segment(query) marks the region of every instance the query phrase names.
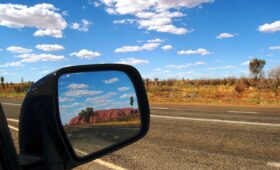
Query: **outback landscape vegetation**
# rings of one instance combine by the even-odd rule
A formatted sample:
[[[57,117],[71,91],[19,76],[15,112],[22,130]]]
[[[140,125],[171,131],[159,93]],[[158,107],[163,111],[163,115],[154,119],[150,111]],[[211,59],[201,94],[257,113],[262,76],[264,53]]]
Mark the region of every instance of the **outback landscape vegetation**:
[[[231,77],[212,79],[164,79],[156,78],[152,79],[146,78],[144,80],[148,95],[149,101],[152,103],[165,103],[169,102],[180,103],[186,103],[190,104],[194,103],[209,104],[229,104],[262,105],[272,105],[279,106],[280,102],[280,94],[279,90],[280,82],[280,65],[276,66],[270,70],[265,72],[263,68],[267,64],[265,60],[255,58],[250,61],[248,68],[251,73],[249,77]],[[0,97],[12,97],[23,98],[26,92],[33,82],[24,82],[23,80],[19,83],[5,82],[5,78],[1,76],[1,88]]]

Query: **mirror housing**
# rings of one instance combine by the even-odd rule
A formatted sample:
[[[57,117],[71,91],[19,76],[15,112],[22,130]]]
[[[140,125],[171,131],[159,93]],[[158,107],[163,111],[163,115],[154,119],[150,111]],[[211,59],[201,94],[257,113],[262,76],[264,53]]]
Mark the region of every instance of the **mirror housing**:
[[[48,167],[48,169],[70,169],[98,158],[124,147],[144,137],[148,131],[149,127],[150,114],[148,101],[143,81],[139,73],[134,67],[120,64],[103,64],[99,65],[90,65],[66,67],[49,74],[32,85],[25,97],[21,110],[19,128],[19,143],[20,151],[19,160],[24,169],[31,169],[41,167]],[[84,157],[78,157],[75,153],[65,133],[59,116],[58,95],[58,79],[61,75],[73,73],[86,72],[95,72],[97,71],[119,71],[125,73],[130,79],[134,87],[138,101],[138,105],[141,117],[141,125],[140,132],[135,136],[127,140],[121,142],[115,145],[109,146],[101,150],[88,155]]]

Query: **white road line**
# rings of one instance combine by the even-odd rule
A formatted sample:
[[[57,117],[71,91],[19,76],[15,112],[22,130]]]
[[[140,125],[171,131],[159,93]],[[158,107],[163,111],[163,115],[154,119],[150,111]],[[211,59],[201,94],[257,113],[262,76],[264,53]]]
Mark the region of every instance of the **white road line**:
[[[102,160],[101,159],[97,159],[95,160],[94,161],[94,162],[101,165],[114,170],[128,170],[124,168],[113,164]],[[20,130],[16,127],[11,125],[8,125],[9,128],[18,132]],[[88,155],[88,153],[82,151],[75,148],[76,151],[84,155]]]
[[[181,117],[165,116],[155,115],[151,115],[151,117],[160,118],[169,119],[182,120],[199,121],[208,122],[223,123],[234,124],[247,125],[264,126],[276,127],[280,127],[280,124],[268,123],[254,122],[238,121],[225,120],[215,119],[211,119],[195,118]]]
[[[254,114],[260,114],[258,112],[254,112],[246,111],[226,111],[229,113],[241,113]]]
[[[102,160],[101,159],[97,159],[93,162],[95,162],[108,168],[115,170],[128,170],[124,168],[113,164]]]
[[[108,168],[115,170],[128,170],[124,168],[113,164],[102,160],[101,159],[97,159],[93,161]],[[81,153],[83,155],[88,155],[88,153],[87,153],[76,148],[75,147],[75,151]]]
[[[190,109],[192,110],[186,109],[178,109],[174,108],[160,107],[149,107],[152,109],[165,110],[180,111],[195,111],[200,112],[204,110]],[[244,111],[226,111],[225,112],[231,113],[235,113],[250,114],[259,114],[258,112]]]
[[[280,163],[278,162],[267,162],[267,166],[280,168]]]
[[[152,109],[162,110],[166,110],[179,111],[202,111],[200,110],[194,110],[180,109],[173,108],[161,107],[149,107]]]
[[[19,120],[15,119],[8,118],[7,121],[15,122],[19,123]]]
[[[179,111],[202,111],[200,110],[194,110],[180,109],[173,108],[161,107],[149,107],[152,109],[162,110],[166,110]]]
[[[167,110],[170,108],[164,107],[149,107],[152,109]]]
[[[0,102],[1,104],[6,105],[20,106],[21,106],[21,104],[11,103],[4,102]]]
[[[200,110],[193,110],[179,109],[164,107],[149,107],[152,109],[167,110],[182,111],[202,111]],[[255,114],[259,114],[258,112],[242,111],[226,111],[229,113],[240,113]],[[8,105],[21,106],[21,104],[14,103],[0,102],[4,105]]]
[[[17,127],[10,125],[8,125],[9,128],[18,132],[19,131]]]

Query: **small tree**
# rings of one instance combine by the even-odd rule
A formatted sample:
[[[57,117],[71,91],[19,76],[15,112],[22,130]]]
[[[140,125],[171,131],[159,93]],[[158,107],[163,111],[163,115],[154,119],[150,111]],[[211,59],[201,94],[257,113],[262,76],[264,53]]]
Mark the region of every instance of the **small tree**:
[[[256,59],[251,60],[249,64],[249,69],[251,73],[254,77],[255,81],[256,80],[261,77],[263,68],[265,66],[266,62],[265,60],[254,58]]]
[[[278,65],[278,66],[274,68],[269,71],[269,78],[271,79],[273,86],[276,97],[278,94],[278,88],[280,85],[280,65]]]
[[[133,110],[134,99],[132,95],[130,98],[130,104]]]
[[[86,123],[89,123],[90,117],[94,115],[95,114],[93,108],[92,107],[88,107],[85,109],[80,111],[79,113],[79,117],[83,118]]]
[[[146,88],[147,87],[149,86],[149,82],[150,82],[149,78],[146,78],[145,81]]]
[[[4,86],[4,77],[2,75],[0,79],[1,83],[1,87],[3,88]]]
[[[155,85],[157,86],[159,79],[160,78],[154,78]]]

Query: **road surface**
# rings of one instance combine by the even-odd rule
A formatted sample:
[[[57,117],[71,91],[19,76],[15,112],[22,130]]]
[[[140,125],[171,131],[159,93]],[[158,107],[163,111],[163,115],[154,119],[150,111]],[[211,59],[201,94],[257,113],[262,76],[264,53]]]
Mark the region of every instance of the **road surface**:
[[[94,126],[64,126],[67,135],[70,142],[75,149],[86,153],[90,153],[94,152],[99,151],[105,148],[121,142],[133,137],[140,133],[140,126],[134,125],[136,126],[130,125],[96,125]],[[80,156],[84,156],[88,154],[85,154],[85,155],[80,152],[75,152]]]
[[[79,167],[76,169],[146,169],[161,169],[165,170],[174,169],[184,170],[189,169],[280,169],[280,108],[243,107],[199,106],[178,106],[166,105],[164,106],[155,106],[151,108],[152,117],[150,130],[147,136],[140,141],[127,147],[102,158],[99,162],[93,162]],[[18,119],[20,106],[11,103],[17,103],[17,101],[5,101],[9,103],[4,103],[4,110],[8,118],[14,119]],[[17,127],[16,121],[9,121],[9,123]],[[14,132],[14,140],[17,140]],[[105,163],[109,163],[108,167]]]

